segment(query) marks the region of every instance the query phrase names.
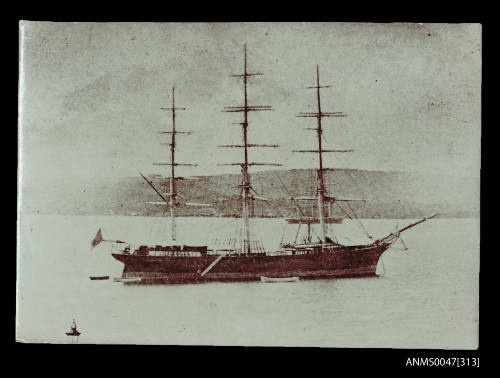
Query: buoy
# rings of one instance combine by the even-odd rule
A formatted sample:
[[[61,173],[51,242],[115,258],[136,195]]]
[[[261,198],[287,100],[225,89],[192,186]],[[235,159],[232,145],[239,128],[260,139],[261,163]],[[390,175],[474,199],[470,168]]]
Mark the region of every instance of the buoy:
[[[77,330],[77,326],[75,322],[75,319],[73,319],[73,323],[72,323],[70,332],[66,332],[66,335],[72,337],[72,343],[78,343],[78,339],[80,334],[82,333]]]

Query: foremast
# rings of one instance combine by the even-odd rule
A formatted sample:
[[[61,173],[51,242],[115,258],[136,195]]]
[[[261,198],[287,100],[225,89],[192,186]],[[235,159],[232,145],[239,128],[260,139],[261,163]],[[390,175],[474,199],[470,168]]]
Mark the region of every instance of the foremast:
[[[239,185],[241,192],[242,211],[241,215],[243,220],[243,230],[242,251],[247,254],[252,252],[252,247],[250,225],[249,219],[252,215],[250,209],[250,205],[254,197],[251,193],[252,189],[249,171],[249,166],[279,166],[282,164],[270,163],[261,163],[249,162],[248,155],[248,149],[254,147],[278,147],[278,145],[270,144],[252,144],[248,143],[248,113],[254,111],[269,111],[273,110],[271,106],[259,105],[248,105],[248,99],[247,84],[250,77],[262,75],[262,73],[248,73],[247,68],[247,50],[245,43],[244,48],[244,70],[242,74],[231,75],[231,77],[243,79],[244,101],[243,106],[231,106],[225,107],[224,112],[239,112],[243,113],[243,122],[238,123],[242,128],[242,145],[223,145],[218,147],[237,148],[242,148],[244,152],[244,157],[243,162],[239,163],[221,164],[224,165],[237,165],[241,166],[241,182]]]
[[[152,163],[155,165],[170,166],[169,191],[167,194],[168,199],[160,195],[165,202],[166,209],[170,209],[171,227],[171,236],[172,240],[176,240],[176,234],[175,211],[177,200],[176,180],[179,178],[175,176],[175,166],[196,166],[196,164],[183,164],[175,162],[176,140],[176,134],[191,134],[191,131],[180,131],[176,130],[176,110],[185,110],[185,107],[175,107],[175,88],[172,87],[172,107],[162,107],[161,110],[172,111],[172,129],[167,131],[158,131],[162,134],[170,134],[171,138],[170,143],[161,143],[170,147],[170,163]],[[152,185],[150,182],[148,182],[158,194],[160,194]],[[146,181],[148,180],[143,176]]]
[[[293,152],[300,152],[317,153],[319,166],[317,172],[317,187],[316,191],[318,212],[321,232],[320,236],[323,247],[327,240],[327,223],[324,219],[327,217],[326,202],[334,204],[335,198],[333,197],[329,197],[327,194],[324,182],[324,170],[322,153],[327,152],[350,152],[353,150],[327,150],[322,148],[322,135],[323,131],[322,126],[322,119],[325,117],[346,117],[346,115],[341,112],[322,112],[320,90],[322,88],[329,88],[332,86],[324,86],[320,85],[319,74],[319,68],[317,65],[316,70],[316,85],[306,87],[309,89],[316,89],[317,107],[317,112],[303,112],[298,114],[298,117],[309,117],[317,119],[317,128],[305,128],[309,130],[315,130],[317,134],[318,150],[296,150]]]

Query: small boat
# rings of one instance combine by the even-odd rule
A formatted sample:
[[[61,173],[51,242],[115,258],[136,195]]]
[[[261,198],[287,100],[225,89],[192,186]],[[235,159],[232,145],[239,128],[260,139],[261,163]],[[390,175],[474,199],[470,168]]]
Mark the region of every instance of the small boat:
[[[121,282],[125,283],[132,282],[139,282],[143,279],[140,277],[128,277],[126,278],[118,277],[113,279],[114,282]]]
[[[90,280],[109,280],[109,276],[89,276]]]
[[[299,281],[299,277],[270,277],[260,276],[261,282],[269,283],[274,282],[297,282]]]

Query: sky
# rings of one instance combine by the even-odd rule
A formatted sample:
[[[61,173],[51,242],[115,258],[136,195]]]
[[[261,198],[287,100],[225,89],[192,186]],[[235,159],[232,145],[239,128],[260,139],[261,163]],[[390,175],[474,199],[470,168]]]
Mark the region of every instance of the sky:
[[[139,172],[168,174],[168,168],[153,166],[152,162],[169,162],[168,137],[156,132],[171,129],[171,114],[160,109],[171,104],[171,87],[176,89],[176,105],[186,107],[176,118],[176,129],[193,131],[193,135],[179,135],[176,156],[179,163],[199,164],[195,167],[178,167],[179,175],[204,175],[239,172],[239,167],[221,166],[217,164],[242,161],[242,150],[217,148],[221,144],[241,144],[241,113],[223,113],[223,107],[243,104],[242,80],[229,77],[243,71],[243,44],[248,44],[248,71],[264,73],[251,79],[248,90],[250,105],[270,105],[275,110],[249,114],[249,142],[279,144],[279,149],[251,149],[250,161],[282,163],[284,169],[317,167],[313,154],[291,153],[295,149],[314,149],[314,133],[304,128],[315,126],[315,119],[297,118],[299,112],[315,111],[315,93],[306,87],[314,84],[316,64],[319,68],[321,83],[332,87],[321,91],[323,111],[342,111],[348,117],[324,119],[324,149],[354,149],[353,153],[325,154],[325,167],[391,171],[426,172],[458,176],[478,176],[480,168],[481,109],[481,25],[473,24],[269,23],[77,23],[20,22],[20,66],[19,125],[21,169],[24,182],[47,183],[54,179],[76,177],[137,176]]]

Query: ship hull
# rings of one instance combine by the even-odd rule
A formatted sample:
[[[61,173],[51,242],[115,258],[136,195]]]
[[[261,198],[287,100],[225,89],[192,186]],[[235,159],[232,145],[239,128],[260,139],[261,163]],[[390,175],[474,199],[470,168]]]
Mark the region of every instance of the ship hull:
[[[214,262],[218,255],[208,255],[197,257],[146,256],[119,254],[113,254],[114,258],[124,263],[123,278],[141,277],[139,284],[163,283],[168,284],[209,282],[248,281],[260,280],[261,276],[278,278],[293,277],[300,277],[300,279],[319,279],[376,276],[377,263],[381,255],[389,247],[388,243],[379,245],[348,246],[326,251],[314,253],[286,255],[273,255],[225,256],[204,275],[201,274]]]

